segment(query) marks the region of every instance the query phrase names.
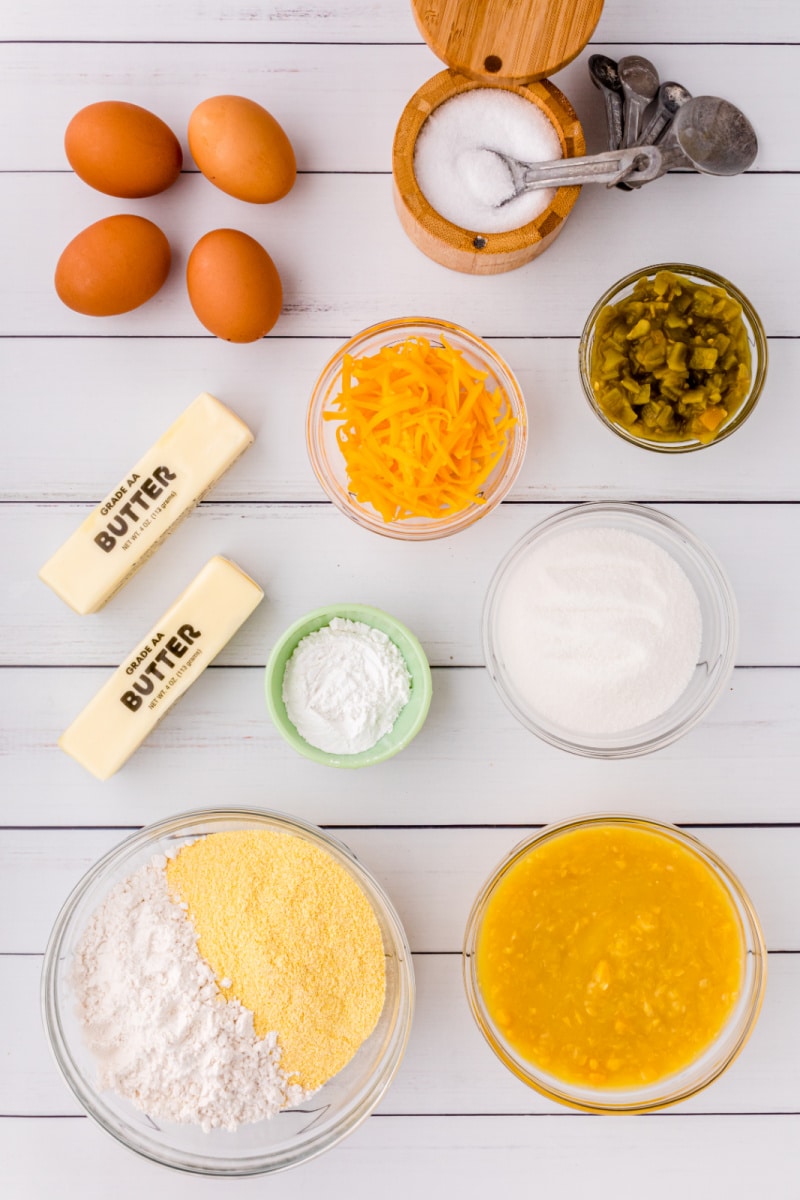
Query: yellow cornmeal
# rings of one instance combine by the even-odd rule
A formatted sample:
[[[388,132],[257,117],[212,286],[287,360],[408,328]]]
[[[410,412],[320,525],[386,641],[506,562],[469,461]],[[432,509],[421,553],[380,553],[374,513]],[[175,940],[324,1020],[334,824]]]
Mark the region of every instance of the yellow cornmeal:
[[[268,831],[234,831],[212,834],[183,848],[166,866],[170,889],[187,907],[198,934],[199,951],[213,969],[226,999],[236,999],[252,1012],[258,1037],[275,1030],[282,1052],[281,1067],[306,1090],[318,1088],[345,1065],[374,1028],[384,1005],[385,966],[382,936],[370,902],[353,878],[327,852],[292,834]]]
[[[635,827],[610,824],[570,830],[532,848],[509,871],[488,902],[477,944],[476,967],[480,990],[494,1023],[522,1058],[565,1082],[604,1089],[640,1086],[666,1078],[692,1062],[713,1042],[735,1006],[743,976],[744,948],[739,916],[725,888],[699,855],[667,835]]]

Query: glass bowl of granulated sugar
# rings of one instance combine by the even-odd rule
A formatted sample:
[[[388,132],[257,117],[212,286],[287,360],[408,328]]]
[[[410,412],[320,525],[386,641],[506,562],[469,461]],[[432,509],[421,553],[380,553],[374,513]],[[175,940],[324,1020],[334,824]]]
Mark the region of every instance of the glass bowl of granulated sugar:
[[[583,756],[618,758],[642,755],[670,745],[698,723],[719,697],[733,670],[738,634],[737,604],[725,573],[710,549],[685,527],[661,512],[636,504],[603,502],[582,505],[557,514],[537,525],[510,550],[497,569],[484,605],[483,632],[487,669],[504,702],[521,723],[550,744]]]
[[[291,816],[261,810],[221,809],[181,814],[138,831],[99,860],[72,892],[56,921],[45,956],[42,983],[44,1025],[59,1069],[89,1116],[117,1140],[146,1158],[187,1172],[224,1177],[277,1172],[315,1158],[351,1133],[377,1106],[401,1064],[415,1007],[411,954],[400,920],[384,890],[344,844],[317,827]]]

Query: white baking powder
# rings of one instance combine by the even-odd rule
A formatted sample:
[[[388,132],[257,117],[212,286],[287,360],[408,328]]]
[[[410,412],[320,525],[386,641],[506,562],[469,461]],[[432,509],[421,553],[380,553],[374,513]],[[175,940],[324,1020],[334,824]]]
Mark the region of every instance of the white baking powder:
[[[385,633],[363,622],[334,617],[328,625],[302,638],[287,664],[283,680],[282,695],[289,719],[304,739],[313,746],[332,754],[355,754],[370,749],[392,728],[400,712],[410,698],[411,678],[402,653]]]
[[[526,707],[571,731],[595,735],[617,733],[639,726],[665,712],[685,690],[697,665],[703,624],[697,594],[683,570],[669,553],[644,536],[613,528],[558,531],[530,546],[509,578],[500,600],[497,615],[497,647],[511,683]]]
[[[425,121],[415,142],[414,171],[419,186],[431,206],[448,220],[474,233],[508,232],[536,219],[553,201],[555,189],[536,189],[520,196],[501,207],[496,206],[513,191],[507,168],[485,150],[496,150],[528,163],[560,159],[563,153],[558,134],[550,119],[536,104],[513,92],[497,88],[477,88],[458,94],[437,107]]]
[[[206,1130],[219,1127],[234,1130],[239,1124],[257,1121],[303,1101],[310,1093],[290,1083],[279,1065],[280,1053],[275,1032],[260,1040],[255,1034],[252,1013],[236,1001],[226,1001],[218,988],[212,970],[199,953],[196,933],[184,907],[170,897],[165,870],[166,858],[159,856],[114,888],[93,915],[77,947],[71,978],[86,1042],[98,1061],[98,1087],[114,1089],[152,1117],[200,1125]]]

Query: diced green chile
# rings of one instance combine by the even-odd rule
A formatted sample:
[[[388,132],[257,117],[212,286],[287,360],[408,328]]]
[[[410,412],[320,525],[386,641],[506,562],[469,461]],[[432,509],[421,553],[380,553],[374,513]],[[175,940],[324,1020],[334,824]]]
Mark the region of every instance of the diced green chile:
[[[590,364],[591,383],[598,407],[609,419],[646,440],[711,442],[740,406],[750,391],[752,370],[750,347],[740,305],[721,288],[698,283],[669,271],[660,271],[653,277],[641,277],[629,296],[601,310],[596,326]]]

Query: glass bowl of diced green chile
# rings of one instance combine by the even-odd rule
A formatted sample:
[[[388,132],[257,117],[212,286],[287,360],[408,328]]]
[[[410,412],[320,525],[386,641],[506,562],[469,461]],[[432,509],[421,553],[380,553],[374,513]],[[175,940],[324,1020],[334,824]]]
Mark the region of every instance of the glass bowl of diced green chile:
[[[747,298],[726,279],[705,268],[684,264],[659,264],[631,273],[613,285],[597,302],[587,320],[580,342],[581,379],[587,399],[600,420],[629,442],[661,452],[686,452],[719,442],[739,428],[753,410],[763,388],[767,366],[767,341],[760,318]]]

